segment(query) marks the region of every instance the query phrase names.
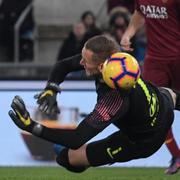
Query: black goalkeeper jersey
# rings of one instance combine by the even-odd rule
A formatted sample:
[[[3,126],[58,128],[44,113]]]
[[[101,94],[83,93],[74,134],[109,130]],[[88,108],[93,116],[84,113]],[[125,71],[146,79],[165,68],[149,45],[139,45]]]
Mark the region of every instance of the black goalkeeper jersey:
[[[70,148],[77,148],[84,144],[112,123],[118,127],[122,132],[129,136],[130,139],[135,140],[139,140],[145,137],[149,138],[160,129],[163,125],[167,123],[168,119],[161,119],[160,114],[162,113],[164,104],[163,101],[163,97],[157,88],[151,84],[146,82],[140,78],[134,88],[132,88],[130,92],[126,93],[110,88],[106,85],[101,77],[97,77],[95,78],[97,97],[97,102],[94,108],[90,114],[81,122],[77,128],[73,130],[59,129],[52,129],[44,127],[41,136],[43,138]],[[74,71],[82,70],[83,66],[80,65],[81,55],[77,55],[70,58],[57,62],[52,71],[49,77],[48,81],[53,82],[59,84],[63,81],[68,73]]]

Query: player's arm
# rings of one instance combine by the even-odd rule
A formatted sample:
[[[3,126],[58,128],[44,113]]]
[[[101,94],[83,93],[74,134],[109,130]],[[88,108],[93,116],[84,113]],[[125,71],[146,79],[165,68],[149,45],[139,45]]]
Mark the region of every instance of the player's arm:
[[[123,49],[127,51],[131,51],[134,50],[130,47],[131,45],[130,39],[131,41],[131,39],[136,33],[144,24],[144,18],[141,13],[137,10],[135,10],[132,16],[129,24],[128,27],[123,35],[123,36],[120,43]]]
[[[127,35],[131,38],[135,35],[138,30],[144,25],[144,18],[141,13],[137,10],[136,9],[132,16],[129,24],[127,29],[125,33],[125,35]]]
[[[43,112],[47,114],[50,114],[59,113],[59,109],[57,105],[56,97],[60,90],[59,84],[64,81],[65,78],[68,73],[74,71],[82,70],[83,68],[83,67],[80,63],[81,58],[81,54],[79,54],[62,60],[57,62],[53,67],[49,76],[47,84],[43,91],[36,95],[35,96],[39,105],[39,109]]]
[[[27,109],[26,108],[25,104],[21,97],[17,96],[15,96],[11,104],[12,110],[9,111],[9,115],[15,124],[21,129],[31,133],[36,136],[40,137],[51,142],[53,142],[74,149],[76,149],[81,146],[85,142],[87,138],[89,138],[95,134],[97,134],[97,131],[86,123],[86,121],[84,121],[75,129],[61,129],[49,128],[31,119],[30,115]]]
[[[48,79],[48,83],[51,82],[58,84],[58,85],[62,82],[63,82],[67,74],[71,72],[76,71],[83,70],[84,68],[81,64],[80,66],[81,54],[77,54],[77,55],[57,61],[53,67],[49,75]]]
[[[13,110],[8,111],[11,118],[18,127],[31,133],[36,136],[40,137],[44,139],[64,146],[73,149],[77,149],[88,141],[95,136],[105,128],[116,120],[120,118],[122,114],[122,110],[121,112],[123,102],[122,98],[118,95],[119,93],[112,96],[111,96],[107,92],[107,96],[103,96],[98,102],[95,107],[92,113],[91,113],[80,123],[76,129],[59,129],[49,128],[44,126],[37,122],[33,121],[30,117],[29,113],[27,110],[23,101],[19,96],[15,96],[15,97],[12,102],[11,106]]]

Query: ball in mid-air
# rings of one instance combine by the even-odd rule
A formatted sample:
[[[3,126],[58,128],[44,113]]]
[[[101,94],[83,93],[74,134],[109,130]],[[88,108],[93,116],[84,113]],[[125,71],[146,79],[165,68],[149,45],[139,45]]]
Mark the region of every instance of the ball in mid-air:
[[[103,78],[106,84],[110,87],[114,89],[122,89],[127,90],[131,88],[135,85],[137,81],[140,76],[140,68],[138,63],[136,59],[131,55],[127,53],[118,52],[111,55],[111,57],[109,58],[104,62],[102,72]]]

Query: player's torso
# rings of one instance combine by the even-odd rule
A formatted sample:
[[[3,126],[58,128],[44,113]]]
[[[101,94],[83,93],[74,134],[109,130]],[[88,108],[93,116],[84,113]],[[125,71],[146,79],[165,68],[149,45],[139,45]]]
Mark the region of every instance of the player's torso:
[[[136,0],[139,7],[140,7],[141,11],[146,18],[150,18],[167,19],[168,17],[168,13],[173,10],[174,7],[176,3],[175,0]]]
[[[124,117],[118,122],[121,130],[130,135],[140,134],[147,133],[155,131],[159,128],[160,123],[161,123],[159,119],[161,98],[159,92],[156,87],[152,86],[152,85],[145,82],[141,79],[139,79],[135,89],[133,89],[130,94],[129,99],[130,106],[128,111]]]
[[[118,120],[116,125],[121,129],[125,128],[136,129],[141,126],[141,127],[146,128],[151,127],[149,128],[156,126],[157,122],[156,120],[159,113],[160,96],[159,92],[157,88],[151,84],[146,82],[142,79],[140,78],[137,83],[135,88],[134,88],[127,94],[124,93],[123,95],[121,91],[119,91],[123,99],[123,101],[128,101],[129,107],[128,105],[128,109],[124,112],[128,112],[123,116],[123,118]],[[101,82],[101,79],[97,79],[96,82],[96,90],[98,95],[97,98],[98,98],[108,91],[109,91],[110,88],[103,82]],[[126,104],[128,103],[126,102],[122,102]],[[125,98],[123,98],[124,95]]]
[[[137,7],[145,18],[148,42],[148,54],[153,55],[161,57],[166,56],[166,57],[179,56],[180,54],[179,47],[180,49],[180,13],[175,0],[137,0],[136,3],[137,3]]]

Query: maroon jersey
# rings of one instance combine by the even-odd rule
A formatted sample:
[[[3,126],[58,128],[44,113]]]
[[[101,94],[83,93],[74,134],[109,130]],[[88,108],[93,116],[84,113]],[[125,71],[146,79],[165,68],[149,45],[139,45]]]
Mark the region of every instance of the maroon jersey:
[[[179,7],[178,0],[136,0],[136,9],[144,16],[145,20],[147,35],[148,42],[147,47],[147,55],[155,57],[161,59],[165,61],[169,59],[179,59],[180,61],[180,11]]]

